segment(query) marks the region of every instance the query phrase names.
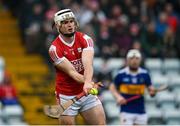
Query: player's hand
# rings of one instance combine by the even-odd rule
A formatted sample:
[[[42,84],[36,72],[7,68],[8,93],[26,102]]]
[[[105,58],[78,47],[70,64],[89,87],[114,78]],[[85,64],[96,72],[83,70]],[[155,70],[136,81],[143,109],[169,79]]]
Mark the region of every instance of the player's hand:
[[[88,92],[92,89],[90,88],[93,88],[94,82],[85,82],[84,85],[83,89],[87,96]]]
[[[99,89],[97,88],[102,87],[105,86],[100,82],[96,83],[93,84],[93,88]]]
[[[127,102],[125,98],[121,96],[119,96],[116,100],[118,105],[123,105],[127,104]]]
[[[157,92],[153,86],[149,87],[149,93],[151,97],[154,97],[155,96]]]

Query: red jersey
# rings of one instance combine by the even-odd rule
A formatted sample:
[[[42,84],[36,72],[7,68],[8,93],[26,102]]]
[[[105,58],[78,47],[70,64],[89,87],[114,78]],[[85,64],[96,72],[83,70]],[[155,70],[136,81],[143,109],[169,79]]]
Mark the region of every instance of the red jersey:
[[[80,32],[76,32],[74,36],[74,38],[73,42],[69,44],[62,39],[60,35],[53,41],[49,49],[49,54],[54,64],[56,65],[62,62],[64,59],[65,58],[69,60],[76,70],[78,72],[81,74],[84,74],[84,70],[82,62],[82,58],[81,58],[83,50],[94,50],[93,45],[93,40],[87,35]],[[68,75],[55,67],[56,71],[56,92],[57,94],[72,95],[76,95],[83,91],[83,84],[80,84],[73,79]]]

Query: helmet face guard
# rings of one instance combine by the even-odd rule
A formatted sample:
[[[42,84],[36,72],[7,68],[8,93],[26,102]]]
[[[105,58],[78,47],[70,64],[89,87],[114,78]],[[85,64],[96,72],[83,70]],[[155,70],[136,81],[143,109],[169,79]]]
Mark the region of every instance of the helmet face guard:
[[[76,19],[74,14],[73,13],[70,9],[65,9],[61,10],[56,13],[55,12],[54,19],[54,23],[52,24],[52,28],[53,28],[55,24],[60,26],[62,22],[68,19],[74,19],[76,26],[77,27],[78,27],[78,23]],[[59,33],[59,29],[57,29],[58,31]]]

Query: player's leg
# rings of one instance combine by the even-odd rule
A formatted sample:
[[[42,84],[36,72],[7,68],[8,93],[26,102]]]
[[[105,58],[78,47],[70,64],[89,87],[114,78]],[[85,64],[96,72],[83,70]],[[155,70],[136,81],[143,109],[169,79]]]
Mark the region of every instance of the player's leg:
[[[96,106],[81,113],[81,114],[85,120],[87,124],[94,125],[105,125],[106,124],[104,111],[102,105],[98,105]]]
[[[147,121],[148,119],[147,114],[136,114],[136,118],[134,122],[134,123],[136,126],[141,125],[147,125]]]
[[[75,118],[77,114],[78,116],[78,112],[80,108],[80,105],[78,104],[74,104],[72,105],[67,109],[66,109],[60,117],[59,119],[59,123],[62,125],[75,125]],[[60,98],[59,102],[60,100],[59,104],[60,102],[61,104],[66,102],[74,97],[74,96],[59,95],[59,100]]]
[[[82,116],[85,120],[87,124],[96,125],[105,125],[106,123],[105,115],[103,107],[100,101],[97,97],[98,96],[89,95],[85,101],[83,102],[82,107],[80,110]]]
[[[59,124],[62,125],[75,125],[75,116],[61,116],[59,119]]]
[[[120,124],[123,125],[133,126],[135,118],[135,114],[128,113],[124,112],[123,111],[120,115]]]

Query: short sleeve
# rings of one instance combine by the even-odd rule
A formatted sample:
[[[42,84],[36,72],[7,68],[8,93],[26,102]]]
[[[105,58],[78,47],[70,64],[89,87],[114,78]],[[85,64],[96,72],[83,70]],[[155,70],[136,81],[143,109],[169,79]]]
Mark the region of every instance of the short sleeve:
[[[116,77],[115,75],[114,82],[114,83],[117,89],[120,85],[121,83],[121,75],[119,73]]]
[[[150,75],[147,73],[146,76],[146,83],[147,87],[151,85],[152,85],[152,83]]]
[[[51,59],[55,65],[56,65],[62,62],[65,58],[62,54],[62,53],[59,52],[61,51],[57,51],[56,46],[52,45],[51,45],[49,49],[49,54]]]
[[[84,46],[83,50],[94,50],[93,38],[92,40],[92,38],[85,34],[84,36],[83,34],[83,42],[82,40],[83,44],[83,48]]]

